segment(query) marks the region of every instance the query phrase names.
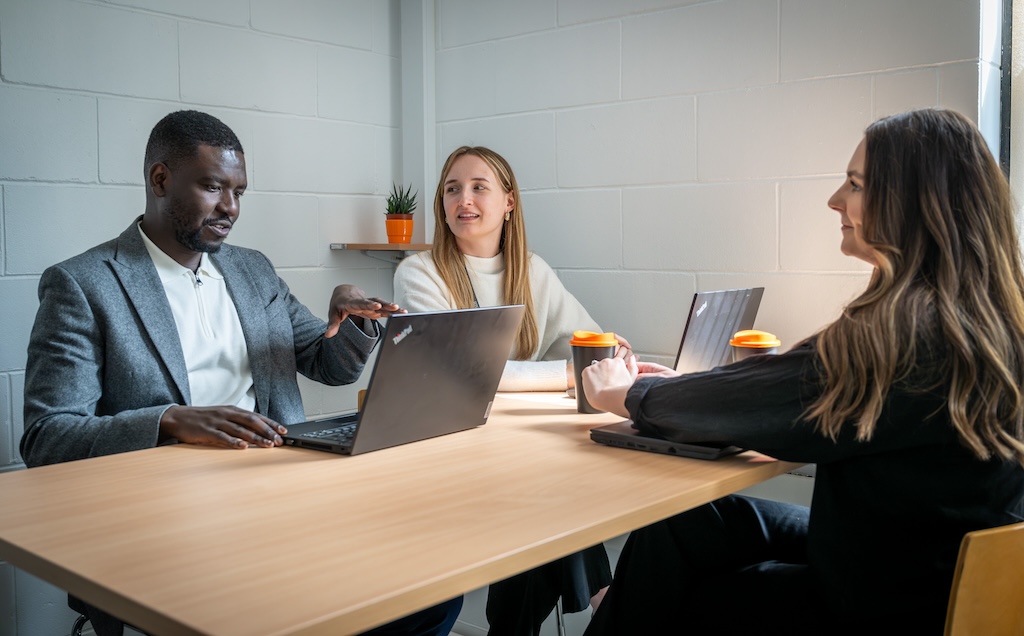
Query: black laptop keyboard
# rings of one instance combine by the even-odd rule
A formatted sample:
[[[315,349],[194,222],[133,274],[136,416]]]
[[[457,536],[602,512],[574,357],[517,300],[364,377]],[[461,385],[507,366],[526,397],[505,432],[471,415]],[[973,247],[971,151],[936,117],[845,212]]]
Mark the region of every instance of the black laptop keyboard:
[[[336,443],[341,445],[350,446],[354,437],[356,429],[356,423],[353,422],[337,427],[303,434],[302,437],[316,439],[316,440]]]

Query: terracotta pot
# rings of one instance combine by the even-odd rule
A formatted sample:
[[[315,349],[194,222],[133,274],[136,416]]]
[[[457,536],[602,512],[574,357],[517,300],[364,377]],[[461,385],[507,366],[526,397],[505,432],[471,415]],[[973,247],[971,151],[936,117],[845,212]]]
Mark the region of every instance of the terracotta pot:
[[[386,216],[386,230],[389,243],[411,243],[411,239],[414,223],[412,214],[391,214]]]

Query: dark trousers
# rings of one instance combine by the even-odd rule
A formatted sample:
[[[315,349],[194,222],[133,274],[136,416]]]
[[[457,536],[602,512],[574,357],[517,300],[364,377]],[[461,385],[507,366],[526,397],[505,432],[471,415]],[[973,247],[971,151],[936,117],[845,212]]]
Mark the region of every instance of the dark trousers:
[[[732,495],[631,533],[620,556],[611,586],[584,636],[622,636],[632,634],[688,633],[692,634],[832,634],[835,630],[823,629],[822,602],[814,588],[806,561],[806,536],[809,510],[805,507]],[[666,626],[676,629],[666,632]]]
[[[563,602],[563,612],[572,613],[589,608],[589,599],[611,582],[611,572],[607,554],[603,545],[596,545],[579,552],[493,584],[489,587],[485,610],[489,626],[488,636],[539,636],[541,625],[561,597]]]
[[[462,608],[463,596],[451,600],[402,618],[364,633],[365,636],[447,636],[451,631]],[[76,599],[74,607],[88,618],[97,636],[123,636],[124,623],[109,614]],[[271,607],[268,611],[273,611]]]

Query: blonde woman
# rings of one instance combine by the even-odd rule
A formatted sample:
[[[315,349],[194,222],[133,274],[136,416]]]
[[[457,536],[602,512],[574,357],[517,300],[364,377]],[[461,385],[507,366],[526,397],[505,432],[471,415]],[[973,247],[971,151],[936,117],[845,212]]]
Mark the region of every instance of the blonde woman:
[[[500,391],[541,391],[564,390],[574,384],[568,341],[573,330],[601,331],[598,325],[540,257],[528,251],[520,194],[514,174],[505,159],[489,148],[463,146],[453,151],[443,166],[434,201],[435,230],[432,250],[403,259],[394,277],[395,302],[412,312],[518,304],[525,304],[526,312],[518,337],[500,384]],[[599,545],[490,586],[486,610],[491,636],[539,634],[540,625],[561,596],[565,612],[576,612],[597,605],[612,576],[604,547]]]
[[[966,531],[1024,521],[1024,275],[1008,184],[974,124],[956,112],[927,109],[896,115],[873,123],[852,156],[844,183],[828,202],[840,219],[842,252],[875,265],[867,290],[847,306],[839,319],[787,354],[752,359],[705,373],[674,377],[672,371],[627,359],[609,360],[589,368],[582,378],[592,404],[632,418],[643,430],[681,441],[729,442],[787,460],[818,463],[811,508],[731,496],[635,532],[625,546],[611,587],[586,635],[640,633],[683,617],[692,633],[941,634],[959,545]]]
[[[455,150],[445,162],[434,200],[435,227],[432,250],[405,258],[397,269],[394,280],[396,303],[412,312],[524,303],[526,312],[514,349],[499,386],[500,391],[539,391],[564,390],[574,382],[568,341],[573,330],[601,331],[598,325],[572,294],[568,292],[542,257],[528,252],[522,206],[516,179],[507,161],[489,148],[464,146]]]

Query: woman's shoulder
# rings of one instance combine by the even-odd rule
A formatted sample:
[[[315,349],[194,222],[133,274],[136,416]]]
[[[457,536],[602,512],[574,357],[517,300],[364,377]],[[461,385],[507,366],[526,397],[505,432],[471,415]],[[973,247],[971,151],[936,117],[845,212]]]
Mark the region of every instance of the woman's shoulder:
[[[531,274],[533,275],[556,276],[555,272],[547,262],[540,256],[534,252],[530,252],[529,254]]]
[[[415,272],[420,271],[432,272],[436,270],[432,257],[432,252],[428,250],[414,253],[414,254],[404,257],[398,264],[395,275],[409,275]]]

